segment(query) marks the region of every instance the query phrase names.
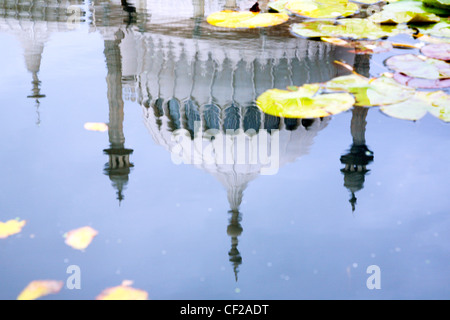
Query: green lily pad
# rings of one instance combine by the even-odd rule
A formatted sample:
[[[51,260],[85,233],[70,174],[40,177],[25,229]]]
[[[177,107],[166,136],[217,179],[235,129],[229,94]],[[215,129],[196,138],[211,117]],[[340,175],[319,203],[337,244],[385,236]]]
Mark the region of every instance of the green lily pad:
[[[354,14],[359,10],[359,6],[357,4],[350,2],[346,0],[290,0],[285,6],[286,9],[291,12],[302,17],[317,19],[334,19],[342,17],[347,17]]]
[[[330,37],[353,40],[361,40],[365,39],[370,40],[376,40],[382,38],[396,35],[406,31],[394,26],[388,26],[376,24],[367,19],[353,18],[343,19],[336,21],[336,24],[332,22],[325,20],[308,21],[291,25],[291,32],[295,35],[307,38]]]
[[[445,9],[450,11],[450,0],[422,0],[423,3],[428,6]]]
[[[441,60],[448,61],[450,60],[450,43],[445,43],[441,44],[430,44],[425,46],[421,49],[421,53],[428,57]]]
[[[308,84],[301,87],[289,88],[291,90],[272,89],[265,92],[257,98],[256,104],[263,112],[274,116],[288,118],[318,118],[325,117],[343,112],[351,108],[356,101],[350,93],[328,93],[324,94],[320,93],[321,84]]]
[[[450,38],[450,19],[441,19],[441,22],[435,24],[429,25],[415,25],[417,26],[412,25],[412,27],[418,29],[421,34],[427,35],[440,38]]]
[[[271,1],[268,3],[268,7],[278,12],[279,13],[284,13],[289,15],[293,14],[285,8],[286,4],[291,0],[277,0],[275,1]]]
[[[443,79],[450,78],[450,65],[444,61],[439,60],[430,58],[426,58],[422,59],[416,55],[410,54],[401,55],[393,56],[386,60],[385,63],[388,68],[395,71],[400,72],[408,76],[415,78],[429,79],[433,80],[438,79]]]
[[[380,110],[387,115],[396,118],[406,120],[416,121],[421,119],[429,112],[436,117],[446,122],[450,122],[450,96],[442,91],[438,91],[436,92],[417,92],[412,98],[400,103],[381,107]]]
[[[356,100],[355,106],[365,106],[370,107],[375,106],[388,105],[405,101],[414,95],[415,90],[402,85],[397,82],[393,79],[383,76],[379,78],[369,79],[359,75],[354,74],[335,78],[329,81],[325,84],[326,88],[330,90],[346,91],[353,94]]]
[[[383,7],[383,11],[398,12],[403,12],[426,13],[432,13],[441,16],[448,16],[448,11],[444,9],[432,7],[426,5],[420,0],[403,0],[397,2],[391,3]]]
[[[375,23],[388,24],[414,23],[435,23],[440,21],[440,17],[432,13],[418,13],[409,11],[401,12],[396,12],[384,10],[370,16],[368,19]]]

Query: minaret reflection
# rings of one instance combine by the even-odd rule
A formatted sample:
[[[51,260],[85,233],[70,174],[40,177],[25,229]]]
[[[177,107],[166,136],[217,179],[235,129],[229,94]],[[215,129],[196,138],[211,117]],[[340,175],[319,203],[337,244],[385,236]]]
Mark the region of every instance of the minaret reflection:
[[[348,153],[341,156],[340,161],[346,166],[341,171],[344,175],[344,186],[351,192],[351,197],[349,201],[352,207],[352,212],[355,212],[357,202],[356,193],[364,188],[365,176],[371,171],[366,168],[374,159],[374,154],[367,146],[365,136],[367,122],[366,119],[368,114],[369,108],[361,107],[354,107],[352,111],[351,132],[353,142]],[[364,76],[369,77],[370,75],[370,55],[357,55],[355,58],[355,63],[354,68],[356,72]]]
[[[125,148],[125,138],[123,130],[124,114],[124,103],[122,97],[122,62],[119,44],[123,38],[123,32],[119,30],[115,34],[113,39],[104,41],[104,54],[106,59],[107,69],[107,76],[106,78],[108,91],[107,92],[109,107],[109,118],[108,131],[110,146],[111,147],[103,151],[109,156],[109,161],[105,167],[105,174],[108,175],[114,187],[117,191],[117,198],[119,201],[119,206],[124,197],[123,192],[128,182],[130,172],[133,165],[130,161],[129,157],[133,152],[133,150]]]

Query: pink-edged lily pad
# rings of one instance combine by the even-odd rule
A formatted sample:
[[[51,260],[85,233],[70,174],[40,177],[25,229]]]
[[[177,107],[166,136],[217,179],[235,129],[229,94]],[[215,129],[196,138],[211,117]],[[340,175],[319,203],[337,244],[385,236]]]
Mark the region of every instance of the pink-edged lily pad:
[[[393,77],[397,82],[401,84],[412,88],[421,89],[441,89],[450,87],[450,79],[432,79],[414,78],[399,72],[396,72]]]
[[[443,43],[441,44],[430,44],[425,46],[421,49],[421,53],[426,56],[432,58],[441,60],[448,61],[450,60],[450,43]]]

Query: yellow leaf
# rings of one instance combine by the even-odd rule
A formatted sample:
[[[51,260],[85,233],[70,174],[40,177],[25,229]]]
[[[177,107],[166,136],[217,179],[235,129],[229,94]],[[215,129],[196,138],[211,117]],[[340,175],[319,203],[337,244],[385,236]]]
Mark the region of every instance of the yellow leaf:
[[[96,297],[96,300],[148,300],[148,292],[141,290],[132,288],[131,286],[133,282],[128,280],[124,280],[120,286],[105,289],[100,295]]]
[[[95,236],[97,236],[98,232],[94,229],[88,226],[70,231],[66,234],[66,238],[65,243],[75,249],[82,250],[88,247],[89,245],[92,241]]]
[[[108,125],[104,123],[93,123],[87,122],[89,123],[85,123],[84,128],[89,131],[93,131],[104,132],[108,130]]]
[[[21,232],[22,228],[25,226],[26,222],[25,220],[20,221],[18,220],[10,220],[6,222],[0,222],[0,239],[3,239],[15,234]]]
[[[16,300],[34,300],[46,295],[51,294],[56,294],[62,289],[63,285],[63,281],[47,280],[39,280],[30,282],[28,285],[20,294]]]
[[[286,22],[289,18],[288,14],[280,13],[256,13],[248,11],[222,11],[216,12],[208,16],[207,21],[209,24],[220,27],[231,28],[250,28],[267,27],[277,25]]]

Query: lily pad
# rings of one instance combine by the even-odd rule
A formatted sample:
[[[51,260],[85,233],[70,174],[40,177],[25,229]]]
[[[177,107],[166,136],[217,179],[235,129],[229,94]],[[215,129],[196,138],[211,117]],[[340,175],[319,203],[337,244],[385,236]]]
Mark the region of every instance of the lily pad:
[[[382,112],[392,117],[400,119],[416,121],[421,119],[429,112],[436,117],[446,122],[450,122],[450,96],[442,91],[438,91],[436,92],[417,92],[412,98],[400,103],[382,107],[380,108]]]
[[[411,77],[397,71],[393,76],[393,77],[398,83],[411,88],[420,89],[437,89],[450,88],[450,79],[429,79],[417,78]]]
[[[450,64],[440,60],[429,58],[425,58],[423,59],[415,55],[411,54],[406,54],[404,55],[399,55],[391,57],[385,61],[386,66],[392,70],[402,73],[410,77],[416,78],[429,79],[433,80],[436,79],[443,79],[450,78]]]
[[[6,222],[0,222],[0,239],[4,239],[10,236],[18,233],[21,232],[22,228],[25,226],[26,222],[25,220],[13,219],[15,220],[10,220]]]
[[[346,91],[354,95],[356,101],[355,106],[365,106],[369,107],[387,105],[401,102],[408,99],[414,95],[415,90],[402,85],[398,83],[393,79],[383,76],[379,78],[370,79],[356,74],[343,76],[332,79],[325,84],[327,89],[337,91]]]
[[[64,283],[62,281],[48,280],[36,280],[29,283],[25,289],[21,292],[17,298],[17,300],[35,300],[43,296],[51,294],[55,294],[59,292],[62,288]]]
[[[426,5],[420,0],[403,0],[392,3],[390,3],[383,7],[383,11],[398,12],[404,12],[425,13],[431,13],[442,16],[447,16],[448,12],[444,9],[432,7]]]
[[[368,40],[356,41],[346,40],[338,38],[322,37],[321,40],[335,45],[353,49],[354,54],[373,54],[385,52],[392,50],[393,46],[391,42],[387,41],[374,41]]]
[[[289,11],[293,13],[302,17],[317,19],[335,19],[341,17],[347,17],[354,14],[359,10],[359,6],[357,4],[344,0],[291,0],[286,4],[285,8]]]
[[[432,13],[420,13],[408,11],[402,12],[398,12],[386,10],[381,11],[376,13],[369,17],[369,21],[370,20],[375,23],[388,24],[414,23],[435,23],[440,21],[440,17]]]
[[[75,249],[79,250],[83,250],[85,249],[89,246],[92,241],[94,237],[98,235],[98,232],[94,229],[88,226],[80,228],[67,232],[69,233],[65,234],[65,239],[66,237],[65,243]]]
[[[430,44],[425,46],[421,49],[421,53],[428,57],[441,60],[448,61],[450,60],[450,43],[446,43],[442,44]]]
[[[450,38],[450,23],[449,19],[441,19],[441,22],[435,24],[429,25],[416,25],[411,27],[413,27],[417,29],[422,34],[440,38]]]
[[[351,108],[356,101],[350,93],[330,93],[324,94],[320,93],[321,84],[308,84],[301,87],[289,87],[290,90],[272,89],[265,92],[259,96],[256,102],[258,107],[267,114],[279,117],[290,118],[317,118],[330,116],[347,110]]]
[[[101,294],[96,297],[96,300],[148,300],[148,293],[142,290],[133,288],[130,286],[134,283],[128,280],[124,280],[120,286],[105,289]]]
[[[428,6],[445,9],[449,11],[450,11],[450,0],[422,0],[423,3]]]
[[[223,11],[217,12],[210,14],[207,18],[207,22],[212,25],[219,27],[230,28],[256,28],[273,26],[281,24],[285,22],[289,19],[288,15],[284,13],[258,13],[247,11],[232,11],[227,10]]]
[[[370,40],[376,40],[382,38],[396,35],[404,31],[396,26],[379,25],[374,23],[367,19],[353,18],[343,19],[339,20],[335,23],[325,20],[308,21],[291,25],[291,32],[295,35],[307,38],[331,37],[352,40],[361,40],[365,39]]]
[[[277,11],[279,13],[284,13],[289,15],[293,14],[290,11],[285,8],[286,4],[291,0],[274,0],[276,1],[271,1],[268,3],[268,7],[273,10]]]

